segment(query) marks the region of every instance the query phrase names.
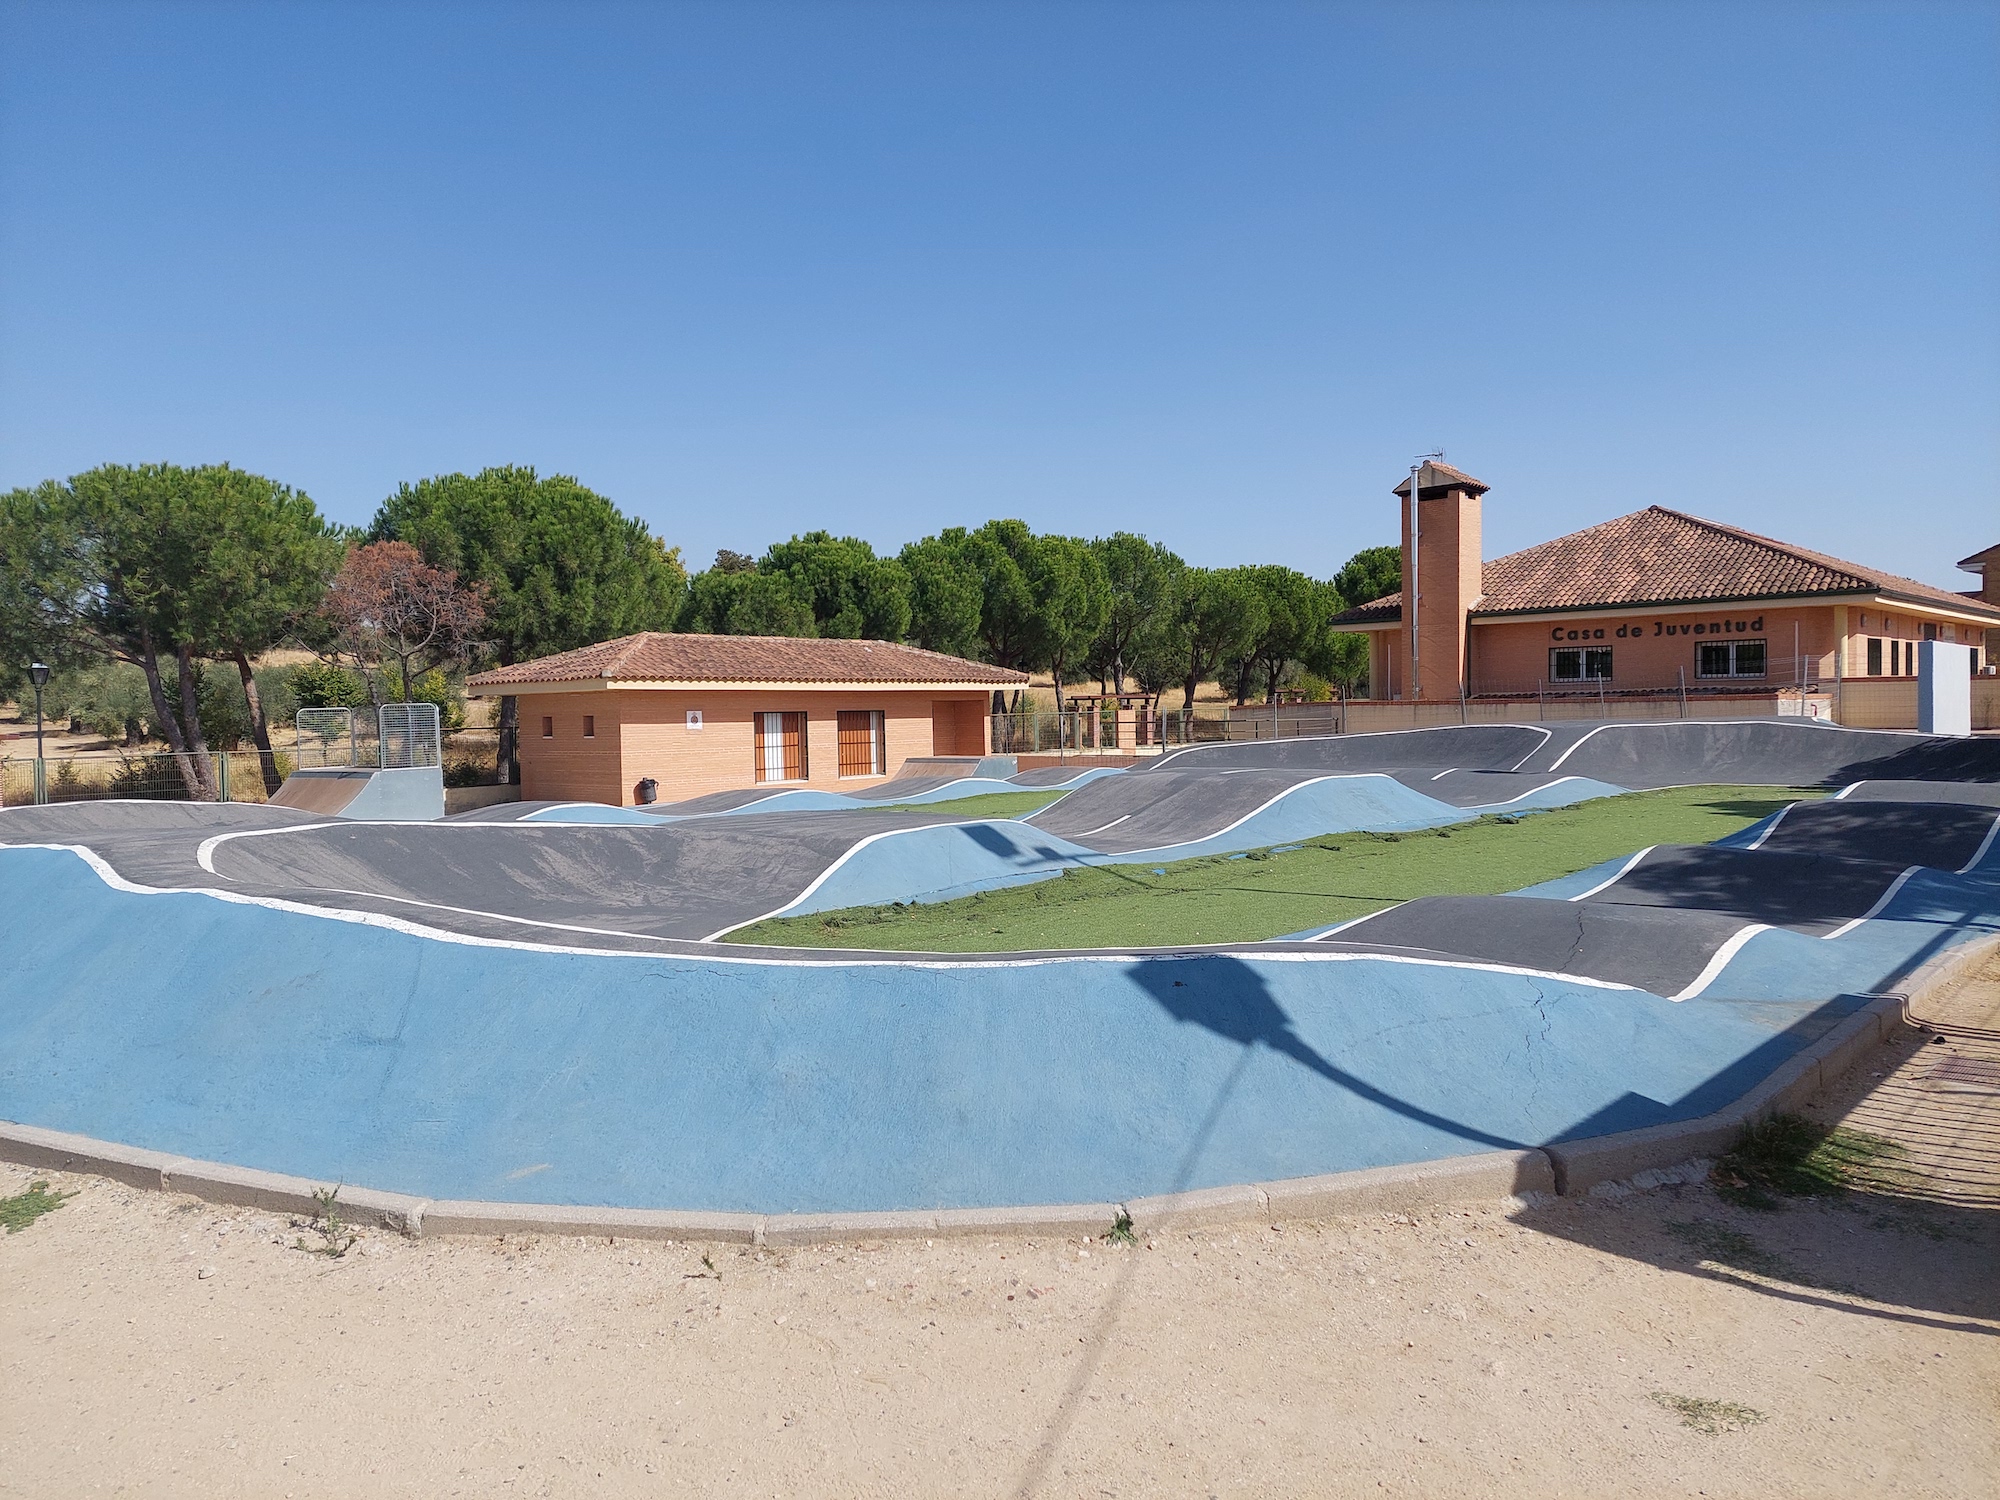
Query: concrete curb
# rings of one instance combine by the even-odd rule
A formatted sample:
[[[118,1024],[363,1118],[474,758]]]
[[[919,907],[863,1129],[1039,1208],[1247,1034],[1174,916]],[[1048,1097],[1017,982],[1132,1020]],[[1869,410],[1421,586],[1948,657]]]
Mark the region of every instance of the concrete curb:
[[[1697,1119],[1579,1141],[1555,1143],[1544,1148],[1553,1164],[1559,1194],[1577,1196],[1602,1183],[1620,1181],[1644,1171],[1670,1167],[1698,1157],[1720,1156],[1731,1147],[1744,1128],[1773,1115],[1797,1112],[1903,1026],[1912,1001],[1982,962],[2000,947],[2000,937],[1964,943],[1930,961],[1909,977],[1907,990],[1877,995],[1724,1109]]]
[[[472,1201],[433,1201],[409,1195],[342,1185],[338,1202],[349,1222],[413,1236],[532,1234],[618,1237],[785,1246],[866,1240],[1007,1235],[1100,1235],[1124,1212],[1138,1231],[1255,1219],[1307,1218],[1419,1210],[1445,1204],[1553,1192],[1576,1197],[1599,1185],[1725,1152],[1747,1124],[1802,1107],[1903,1026],[1909,1004],[2000,949],[1999,937],[1962,944],[1912,974],[1907,991],[1876,996],[1727,1107],[1698,1119],[1533,1149],[1490,1152],[1394,1166],[1108,1202],[991,1208],[777,1215]],[[26,1167],[98,1175],[135,1187],[187,1193],[203,1201],[305,1215],[318,1211],[313,1193],[329,1183],[202,1161],[29,1125],[0,1121],[0,1159]]]

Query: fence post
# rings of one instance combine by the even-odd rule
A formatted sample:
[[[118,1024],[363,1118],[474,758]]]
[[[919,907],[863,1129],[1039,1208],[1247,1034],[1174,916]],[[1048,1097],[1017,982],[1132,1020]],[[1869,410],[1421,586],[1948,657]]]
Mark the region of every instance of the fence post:
[[[230,787],[230,755],[226,752],[217,752],[215,758],[217,770],[218,802],[227,803],[231,800]]]
[[[38,756],[34,761],[33,786],[33,800],[35,805],[45,805],[48,801],[46,775],[46,761]]]

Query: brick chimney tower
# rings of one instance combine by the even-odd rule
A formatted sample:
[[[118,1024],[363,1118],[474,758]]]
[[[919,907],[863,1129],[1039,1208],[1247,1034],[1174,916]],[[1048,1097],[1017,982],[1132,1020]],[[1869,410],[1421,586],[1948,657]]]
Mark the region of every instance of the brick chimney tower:
[[[1468,613],[1483,595],[1481,498],[1489,486],[1436,460],[1426,460],[1417,474],[1415,499],[1408,477],[1394,491],[1402,501],[1402,546],[1403,626],[1399,644],[1401,662],[1397,676],[1415,688],[1404,697],[1453,702],[1466,690]]]

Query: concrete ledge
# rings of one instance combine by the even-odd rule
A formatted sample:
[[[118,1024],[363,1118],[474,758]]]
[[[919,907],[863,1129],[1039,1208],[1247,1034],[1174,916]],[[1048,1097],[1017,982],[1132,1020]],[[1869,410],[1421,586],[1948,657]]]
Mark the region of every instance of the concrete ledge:
[[[180,1159],[173,1162],[165,1174],[165,1188],[214,1203],[257,1208],[268,1211],[313,1216],[320,1210],[314,1193],[338,1186],[337,1207],[342,1217],[355,1225],[385,1228],[412,1235],[420,1233],[426,1200],[407,1195],[328,1183],[228,1165]]]
[[[736,1243],[760,1243],[764,1219],[760,1215],[722,1212],[690,1212],[562,1205],[515,1204],[483,1201],[441,1201],[428,1204],[421,1218],[424,1237],[439,1235],[497,1235],[517,1233],[662,1239]]]
[[[1428,1207],[1441,1203],[1497,1199],[1534,1192],[1554,1193],[1557,1177],[1547,1156],[1540,1149],[1487,1153],[1258,1184],[1272,1217],[1320,1217],[1382,1212]]]
[[[519,785],[478,785],[466,787],[445,787],[445,812],[447,816],[468,811],[521,801]]]
[[[132,1186],[156,1190],[165,1188],[167,1169],[181,1161],[176,1155],[102,1141],[79,1135],[16,1123],[0,1123],[0,1158],[30,1168],[94,1174]]]
[[[1727,1111],[1690,1121],[1677,1122],[1585,1140],[1552,1144],[1544,1147],[1553,1165],[1557,1192],[1565,1196],[1580,1196],[1599,1184],[1630,1178],[1643,1171],[1676,1165],[1695,1157],[1720,1157],[1735,1143],[1748,1117]]]
[[[848,1240],[925,1238],[937,1235],[937,1217],[933,1211],[820,1213],[767,1216],[763,1221],[762,1243],[774,1246],[792,1246]]]
[[[1546,1147],[1562,1196],[1579,1195],[1600,1184],[1624,1180],[1646,1171],[1667,1168],[1695,1158],[1720,1156],[1733,1146],[1745,1127],[1773,1115],[1797,1112],[1895,1033],[1908,1003],[1904,993],[1892,993],[1873,997],[1726,1108],[1700,1118]],[[1928,988],[1992,951],[1994,942],[1966,944],[1930,964],[1913,979],[1913,993]]]
[[[1888,1032],[1882,1014],[1872,1006],[1847,1018],[1811,1049],[1817,1055],[1823,1084],[1837,1080],[1883,1043]],[[1894,1003],[1900,1011],[1900,999]]]
[[[1262,1189],[1254,1185],[1240,1185],[1137,1198],[1128,1201],[1123,1207],[1140,1229],[1161,1228],[1189,1224],[1266,1218],[1270,1210],[1270,1199]]]
[[[981,1208],[938,1210],[934,1216],[937,1232],[940,1236],[970,1236],[984,1234],[1052,1235],[1098,1235],[1109,1231],[1122,1209],[1117,1203],[1077,1203],[1010,1208]]]

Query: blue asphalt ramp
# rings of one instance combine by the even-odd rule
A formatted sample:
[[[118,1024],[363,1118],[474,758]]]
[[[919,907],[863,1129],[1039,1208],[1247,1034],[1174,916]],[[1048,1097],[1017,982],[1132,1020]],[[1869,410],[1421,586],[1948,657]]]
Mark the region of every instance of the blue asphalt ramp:
[[[1526,974],[1328,954],[813,964],[570,953],[431,936],[186,892],[143,894],[111,889],[74,853],[26,848],[0,851],[0,931],[11,965],[0,1007],[0,1117],[247,1166],[440,1197],[771,1212],[946,1207],[1093,1200],[1421,1160],[1699,1115],[1736,1096],[1839,1014],[1843,1003],[1673,1004],[1648,994]]]

